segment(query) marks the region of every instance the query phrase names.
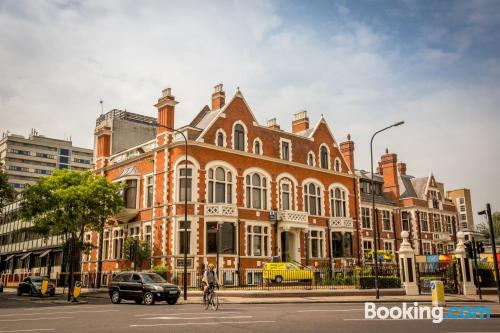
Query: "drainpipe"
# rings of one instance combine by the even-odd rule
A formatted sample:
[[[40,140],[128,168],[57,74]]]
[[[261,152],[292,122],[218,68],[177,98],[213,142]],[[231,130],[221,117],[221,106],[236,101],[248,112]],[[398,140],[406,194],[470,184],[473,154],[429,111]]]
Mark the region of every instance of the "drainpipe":
[[[396,229],[395,218],[395,214],[392,214],[392,227],[394,239],[395,242],[394,243],[395,245],[394,252],[396,256],[396,264],[398,268],[399,266],[399,259],[397,251],[398,251],[398,241]]]
[[[328,247],[329,251],[329,255],[330,267],[332,273],[333,271],[333,266],[332,249],[332,244],[331,233],[330,222],[328,219],[327,223],[328,231],[328,236],[329,245]]]
[[[240,264],[241,258],[240,252],[241,234],[241,221],[238,217],[238,245],[237,250],[238,248],[237,255],[238,262],[237,264],[238,282],[238,286],[242,285],[241,284],[241,262]]]
[[[423,254],[422,253],[422,238],[420,220],[420,211],[418,210],[416,210],[417,226],[419,241],[419,255]]]

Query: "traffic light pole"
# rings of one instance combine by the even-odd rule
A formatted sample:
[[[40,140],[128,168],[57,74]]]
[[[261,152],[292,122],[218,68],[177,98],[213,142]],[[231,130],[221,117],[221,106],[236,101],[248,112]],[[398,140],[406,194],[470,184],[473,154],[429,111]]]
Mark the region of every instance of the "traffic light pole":
[[[489,225],[490,233],[490,238],[492,246],[493,261],[494,263],[495,274],[497,286],[497,292],[500,303],[500,279],[498,263],[496,247],[495,240],[495,236],[494,232],[493,223],[490,204],[488,202],[486,210]]]
[[[479,299],[482,300],[481,281],[479,274],[477,262],[478,249],[477,244],[474,237],[472,237],[473,257],[473,261],[475,273],[475,279],[477,283],[479,295]]]

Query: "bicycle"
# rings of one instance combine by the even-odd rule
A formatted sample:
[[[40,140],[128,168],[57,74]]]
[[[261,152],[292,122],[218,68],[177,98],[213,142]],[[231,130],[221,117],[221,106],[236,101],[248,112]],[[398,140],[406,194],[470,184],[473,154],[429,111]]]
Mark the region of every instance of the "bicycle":
[[[218,296],[215,290],[216,286],[212,284],[211,284],[208,289],[208,293],[204,296],[204,302],[205,310],[206,310],[210,307],[213,311],[217,311],[219,304]]]

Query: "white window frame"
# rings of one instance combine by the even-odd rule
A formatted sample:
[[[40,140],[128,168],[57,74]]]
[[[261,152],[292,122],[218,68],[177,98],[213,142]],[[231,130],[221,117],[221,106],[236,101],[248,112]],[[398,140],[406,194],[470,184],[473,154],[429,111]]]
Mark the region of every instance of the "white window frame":
[[[325,247],[325,237],[326,233],[324,229],[320,228],[311,228],[309,231],[308,238],[308,242],[309,254],[311,258],[319,259],[325,257],[325,252],[326,254]],[[318,247],[319,245],[318,252],[319,256],[313,256],[313,241],[317,241]],[[312,233],[316,231],[318,236],[313,236]]]
[[[382,223],[382,227],[383,231],[392,231],[392,218],[391,220],[392,214],[390,210],[381,210]],[[385,221],[386,217],[388,218],[389,222],[389,227],[387,230],[385,227]],[[388,216],[385,216],[386,215]]]
[[[238,120],[239,121],[234,122],[232,128],[232,133],[231,131],[232,137],[232,149],[234,150],[246,152],[248,151],[248,131],[247,127],[242,121]],[[243,150],[237,150],[235,147],[235,128],[238,124],[242,126],[244,130],[243,141]]]
[[[247,257],[268,257],[271,252],[271,225],[268,225],[260,223],[248,223],[248,221],[245,225],[245,252]],[[257,255],[254,251],[254,245],[255,237],[260,237],[261,251],[260,255]],[[261,233],[254,232],[254,227],[261,227]],[[250,242],[248,241],[250,236]]]
[[[422,254],[425,255],[431,255],[433,254],[432,249],[432,243],[429,241],[422,241]],[[426,248],[426,246],[427,244],[429,248],[427,252]]]
[[[329,148],[327,144],[323,143],[322,143],[319,148],[318,154],[319,158],[319,162],[318,166],[322,169],[327,170],[331,170],[331,153]],[[327,164],[326,168],[323,168],[322,163],[322,158],[321,151],[323,147],[325,147],[327,152]]]
[[[421,232],[430,232],[429,224],[428,213],[429,212],[420,212],[420,226]],[[427,227],[424,231],[423,224],[424,226],[423,221],[425,221]],[[425,220],[424,218],[425,216]]]
[[[270,185],[270,179],[265,175],[261,173],[256,171],[257,172],[249,172],[245,174],[244,181],[245,195],[244,193],[245,203],[245,207],[250,209],[267,210],[269,207]],[[259,207],[254,207],[254,190],[260,191],[260,198]],[[254,185],[254,176],[259,177],[260,185]]]
[[[279,143],[279,145],[280,159],[285,160],[283,157],[282,145],[284,141],[285,142],[288,143],[289,151],[289,159],[286,160],[289,161],[293,161],[293,151],[292,142],[290,139],[280,138]]]
[[[350,216],[349,211],[349,193],[347,189],[343,186],[339,184],[335,184],[330,187],[329,193],[330,199],[330,211],[332,217],[348,217]],[[343,204],[344,214],[339,214],[336,210],[336,201],[338,201],[339,200],[344,203]],[[341,198],[337,198],[335,194],[336,189],[340,190],[340,192]]]
[[[255,154],[259,155],[263,155],[263,143],[261,139],[259,138],[255,138],[253,142],[252,148],[252,152]],[[259,143],[260,151],[259,153],[256,153],[255,148],[256,143]]]
[[[216,146],[226,148],[227,146],[227,136],[225,132],[222,128],[221,128],[217,130],[215,136],[215,144]],[[218,142],[219,134],[222,134],[223,138],[223,146],[219,146]]]
[[[223,164],[219,164],[208,167],[206,170],[206,202],[216,204],[216,188],[216,183],[225,183],[225,198],[224,202],[219,202],[222,204],[235,204],[236,188],[236,179],[237,175],[232,168],[229,168]],[[223,181],[216,180],[216,172],[219,167],[223,169],[225,176],[225,180]],[[213,182],[212,195],[212,201],[209,200],[210,186],[211,181]],[[231,185],[231,197],[230,195],[231,202],[228,202],[228,186]],[[209,175],[211,169],[213,172],[213,179],[210,179]],[[231,181],[227,180],[229,171],[231,174]]]
[[[154,175],[155,174],[151,173],[143,176],[144,188],[143,208],[153,208],[155,204],[155,197],[154,199],[155,193],[154,194],[155,185],[155,180]],[[149,187],[152,187],[153,193],[152,201],[152,205],[148,207],[148,196],[149,192],[148,191]],[[152,181],[149,185],[148,181],[151,177]]]
[[[323,199],[323,195],[324,190],[322,185],[318,182],[313,180],[305,180],[302,185],[303,197],[303,211],[308,213],[309,215],[316,216],[322,216],[324,209]],[[309,199],[312,195],[315,198],[316,214],[311,213],[310,210],[311,209]],[[309,193],[309,187],[312,183],[315,187],[315,192],[317,193],[312,194]],[[319,191],[319,195],[317,192]],[[307,191],[306,189],[307,186]]]
[[[309,151],[307,155],[307,162],[306,162],[308,166],[315,167],[316,165],[316,159],[315,155],[313,151]],[[309,162],[312,161],[312,163]]]
[[[342,165],[341,160],[337,157],[336,159],[335,157],[334,164],[334,171],[340,173],[342,172]]]
[[[368,230],[372,229],[372,215],[371,210],[373,210],[369,207],[361,207],[361,225],[362,229]],[[368,222],[369,226],[364,226],[364,221],[367,216],[368,218]],[[364,209],[366,212],[366,210],[368,211],[368,215],[364,215],[363,213]]]
[[[367,259],[366,252],[370,251],[374,251],[374,243],[373,239],[369,238],[363,238],[362,241],[362,249],[363,259],[364,257],[366,261]],[[370,248],[365,247],[365,242],[372,244]],[[373,261],[373,258],[372,259]]]

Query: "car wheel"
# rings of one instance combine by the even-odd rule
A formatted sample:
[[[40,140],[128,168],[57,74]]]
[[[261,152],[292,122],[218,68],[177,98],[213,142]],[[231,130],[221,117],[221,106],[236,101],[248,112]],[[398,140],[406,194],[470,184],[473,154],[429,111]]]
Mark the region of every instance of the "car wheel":
[[[155,302],[154,295],[150,292],[146,292],[145,294],[144,292],[143,298],[144,304],[149,305],[153,305]]]
[[[178,299],[167,299],[166,302],[170,305],[174,305],[176,304]]]
[[[120,291],[113,291],[113,292],[111,296],[111,302],[114,304],[119,304],[121,302],[121,298],[119,292]]]
[[[136,304],[142,304],[142,300],[141,299],[138,299],[134,300]]]
[[[21,296],[22,294],[21,290],[18,288],[17,291],[17,296]]]
[[[277,283],[281,283],[283,280],[282,276],[279,276],[279,275],[275,277],[275,282]]]

